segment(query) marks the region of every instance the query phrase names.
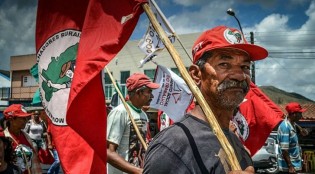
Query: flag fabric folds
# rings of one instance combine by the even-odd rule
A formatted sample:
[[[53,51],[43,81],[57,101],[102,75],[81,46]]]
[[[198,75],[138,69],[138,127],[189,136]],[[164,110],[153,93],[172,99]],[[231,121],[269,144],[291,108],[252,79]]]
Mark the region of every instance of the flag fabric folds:
[[[68,99],[70,90],[69,85],[61,86],[64,84],[70,84],[72,79],[71,77],[63,76],[68,62],[75,61],[76,56],[81,33],[88,4],[88,0],[81,0],[76,3],[76,0],[71,0],[66,2],[59,0],[39,0],[38,5],[36,31],[36,46],[39,77],[39,82],[42,104],[48,116],[52,121],[51,130],[52,136],[59,154],[62,167],[65,173],[81,173],[79,172],[89,173],[93,160],[97,161],[101,166],[102,162],[99,157],[94,157],[94,151],[88,143],[69,126],[66,124],[66,112]],[[77,4],[76,8],[73,8],[72,4]],[[100,170],[105,170],[105,166],[102,166]],[[59,87],[66,87],[64,88],[58,88],[58,86],[53,84],[59,84]]]
[[[245,97],[244,101],[240,104],[239,111],[233,118],[233,122],[236,124],[238,133],[245,146],[249,149],[253,156],[264,144],[267,138],[271,132],[279,123],[282,119],[284,114],[278,106],[274,103],[252,82],[250,85],[250,90]]]
[[[174,122],[180,121],[183,118],[187,108],[190,104],[193,98],[193,96],[189,88],[183,79],[170,70],[163,66],[159,65],[158,64],[155,77],[154,82],[160,84],[160,88],[156,89],[152,93],[154,97],[150,103],[150,107],[164,111]]]
[[[39,81],[42,103],[48,116],[52,121],[52,133],[59,155],[63,169],[65,173],[106,173],[106,108],[101,76],[102,70],[121,49],[128,40],[136,25],[142,10],[141,5],[145,0],[113,1],[89,0],[39,0],[37,13],[36,36],[36,44],[37,58],[39,66]]]

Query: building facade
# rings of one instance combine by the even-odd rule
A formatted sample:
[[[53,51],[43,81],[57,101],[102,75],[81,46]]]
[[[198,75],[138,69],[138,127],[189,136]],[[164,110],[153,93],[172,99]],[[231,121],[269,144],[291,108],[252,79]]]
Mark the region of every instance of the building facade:
[[[11,92],[9,100],[9,104],[19,103],[24,105],[25,106],[31,106],[32,101],[34,94],[38,88],[38,83],[35,78],[31,75],[30,70],[36,63],[36,58],[35,54],[31,54],[29,55],[11,56],[10,66],[11,88]]]
[[[10,94],[11,85],[10,80],[10,73],[11,72],[7,71],[0,70],[0,107],[5,106],[7,106],[9,102],[8,101]]]

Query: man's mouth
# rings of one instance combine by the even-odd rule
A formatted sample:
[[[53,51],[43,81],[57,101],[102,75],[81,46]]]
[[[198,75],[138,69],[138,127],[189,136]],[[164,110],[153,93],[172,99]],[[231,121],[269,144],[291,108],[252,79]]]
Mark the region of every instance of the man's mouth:
[[[232,88],[228,88],[223,91],[227,91],[240,92],[245,92],[245,90],[243,88],[239,87],[230,87]]]
[[[227,80],[223,81],[218,87],[218,90],[219,92],[228,91],[226,90],[231,91],[239,91],[245,93],[247,92],[249,88],[247,83],[245,82],[247,81],[241,81],[243,82],[232,80]]]

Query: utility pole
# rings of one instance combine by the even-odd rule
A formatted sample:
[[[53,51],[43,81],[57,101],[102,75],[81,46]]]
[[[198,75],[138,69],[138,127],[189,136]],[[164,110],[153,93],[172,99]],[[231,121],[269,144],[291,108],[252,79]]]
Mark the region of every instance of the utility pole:
[[[251,80],[255,85],[255,63],[256,62],[252,61],[251,74]],[[252,32],[250,32],[250,43],[253,44],[254,44],[254,33]]]
[[[234,17],[236,20],[239,26],[241,32],[244,37],[244,35],[240,22],[236,16],[235,13],[232,8],[230,8],[227,10],[227,14]],[[251,80],[255,85],[255,63],[253,60],[251,66]],[[252,32],[250,32],[250,43],[253,44],[254,44],[254,33]]]

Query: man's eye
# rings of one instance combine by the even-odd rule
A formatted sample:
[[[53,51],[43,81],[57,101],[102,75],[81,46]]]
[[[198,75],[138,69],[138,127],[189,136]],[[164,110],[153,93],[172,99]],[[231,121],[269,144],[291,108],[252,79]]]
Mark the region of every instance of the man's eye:
[[[250,70],[250,66],[246,65],[243,65],[242,68],[244,70]]]
[[[219,67],[226,69],[229,68],[229,64],[227,63],[221,63],[220,62]]]

